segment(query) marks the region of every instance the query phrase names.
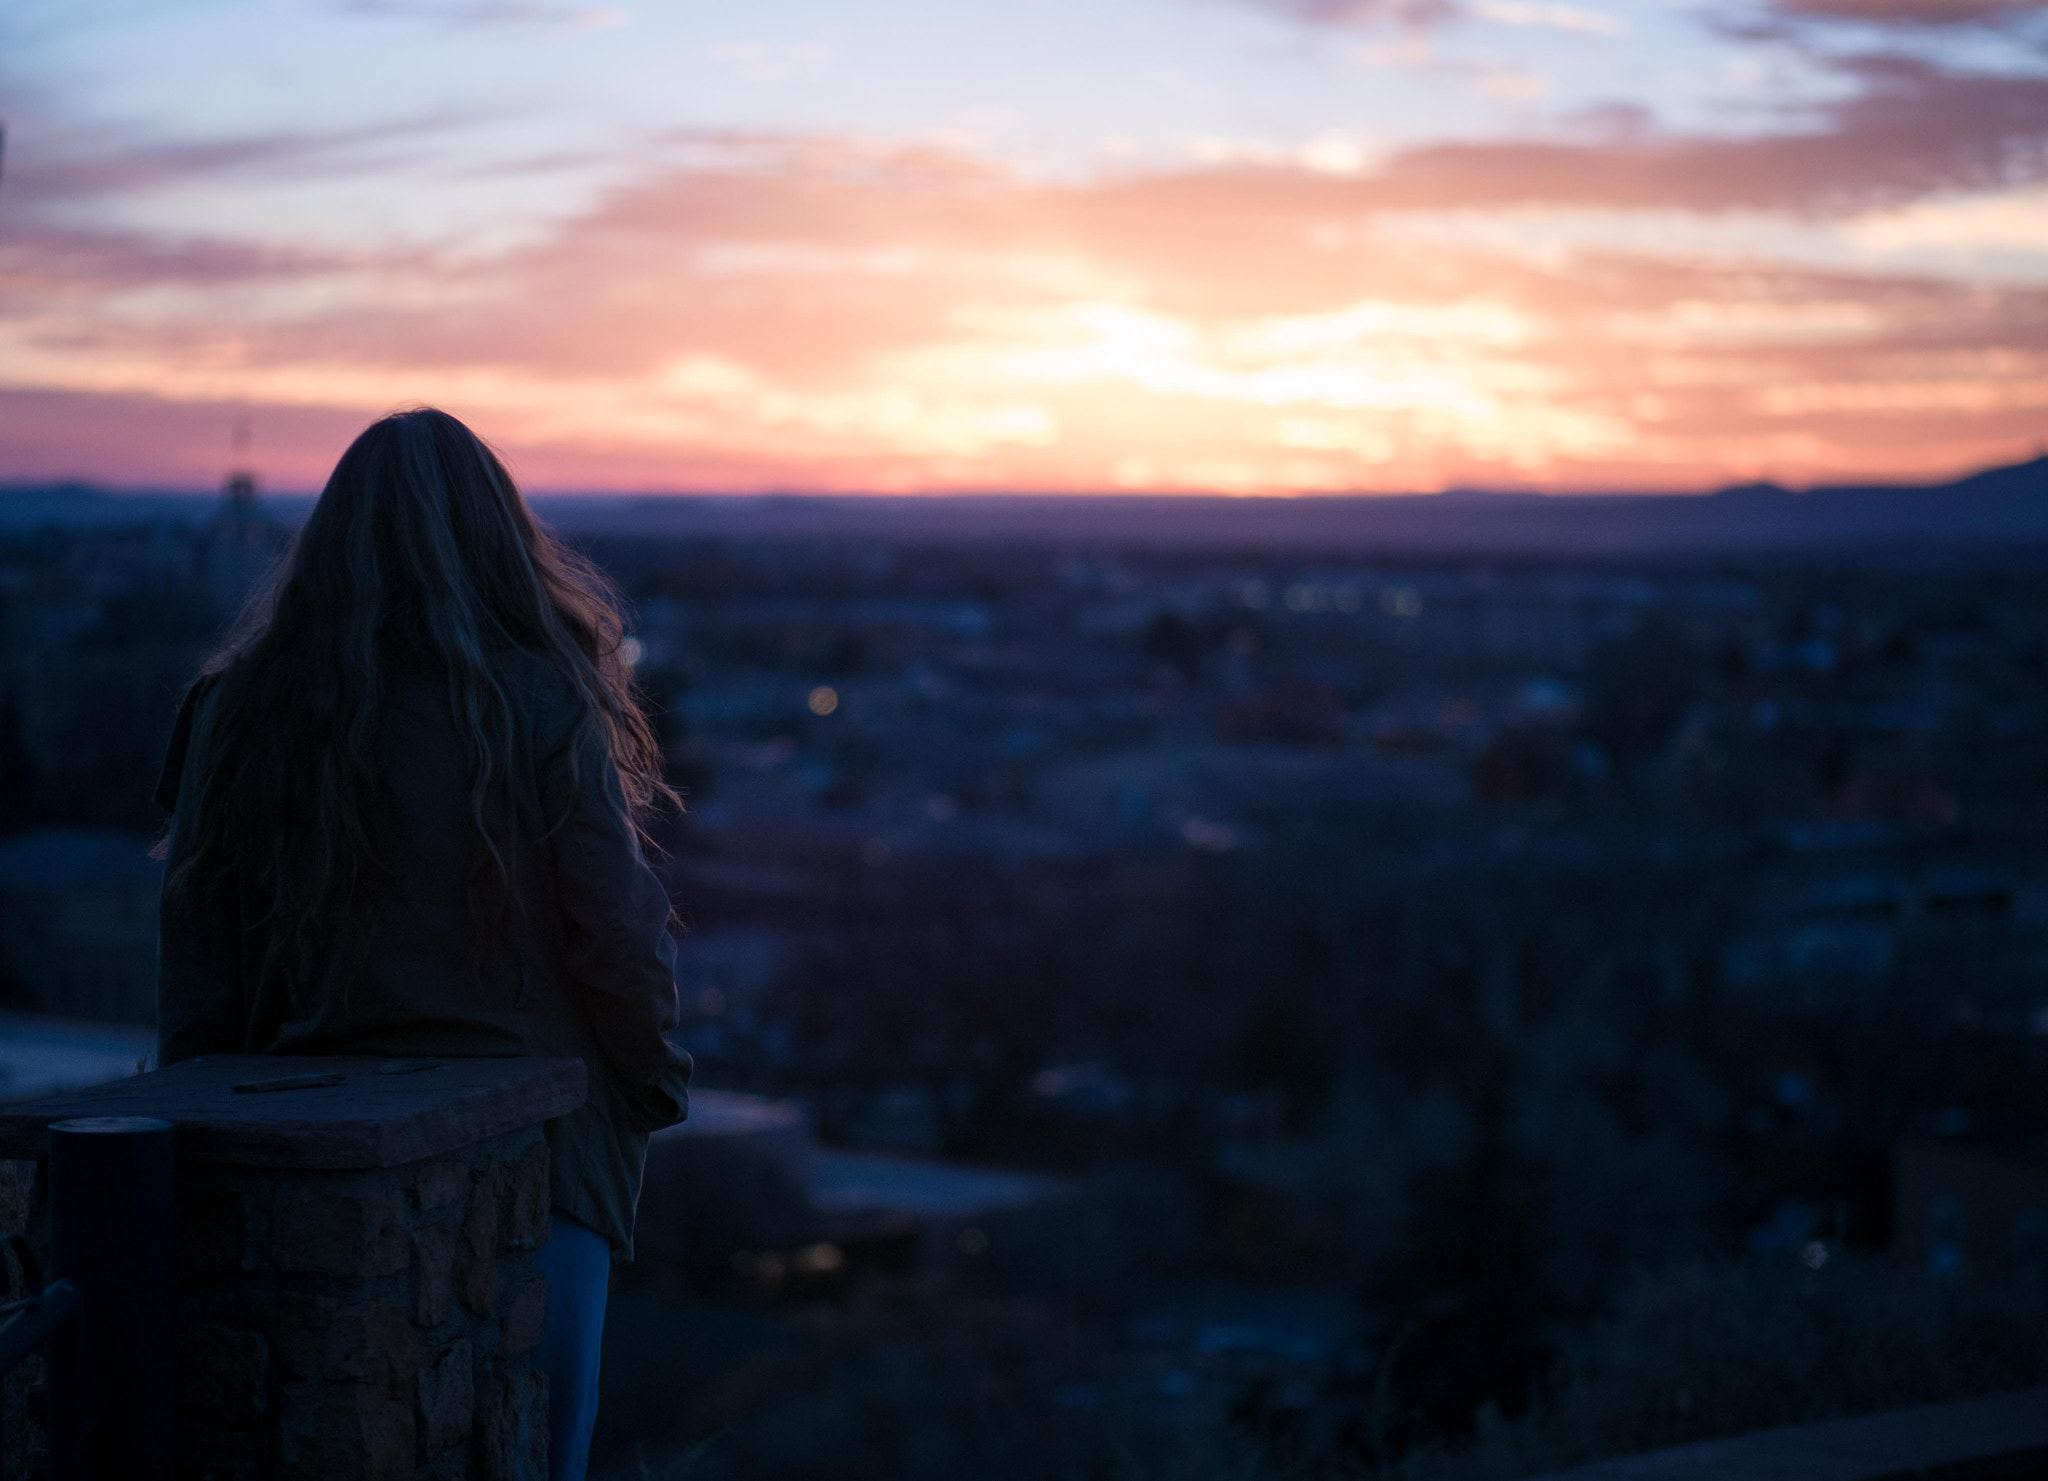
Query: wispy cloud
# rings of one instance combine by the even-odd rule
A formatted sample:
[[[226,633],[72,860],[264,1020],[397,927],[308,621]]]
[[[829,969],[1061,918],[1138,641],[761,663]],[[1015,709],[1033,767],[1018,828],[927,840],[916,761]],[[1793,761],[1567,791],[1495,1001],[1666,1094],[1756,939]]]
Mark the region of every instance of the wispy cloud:
[[[2006,21],[2048,9],[2048,0],[1775,0],[1780,10],[1793,16],[1862,22],[1867,24],[1927,28],[1951,28]]]
[[[44,148],[24,147],[9,139],[6,188],[11,199],[32,207],[63,200],[108,199],[190,182],[246,177],[259,179],[347,173],[392,165],[425,140],[462,122],[446,116],[323,131],[281,131],[190,143],[154,144],[105,133],[66,137],[44,136]]]
[[[1534,203],[1731,210],[1846,211],[1948,190],[1987,189],[2021,184],[2048,175],[2048,76],[1954,71],[1906,55],[1857,58],[1836,65],[1859,85],[1850,98],[1812,110],[1784,132],[1744,138],[1652,137],[1591,144],[1477,143],[1421,148],[1398,157],[1367,187],[1380,207],[1440,208]]]
[[[339,9],[346,14],[431,20],[461,26],[539,26],[578,29],[600,29],[628,24],[633,12],[616,6],[551,4],[536,0],[344,0]]]
[[[1484,19],[1509,26],[1552,29],[1595,36],[1611,36],[1619,34],[1623,29],[1621,22],[1606,13],[1573,5],[1550,3],[1531,3],[1527,0],[1481,0],[1474,6],[1473,13]]]
[[[1615,35],[1623,29],[1619,21],[1602,11],[1577,5],[1536,0],[1249,0],[1255,7],[1315,26],[1361,29],[1390,26],[1410,30],[1439,27],[1460,20],[1474,18],[1509,26],[1552,29],[1591,35]]]
[[[815,74],[825,69],[831,62],[831,49],[819,43],[777,44],[744,41],[723,43],[711,48],[712,61],[732,75],[749,82],[783,82]]]
[[[1248,0],[1256,7],[1294,20],[1318,26],[1358,28],[1391,25],[1407,28],[1435,27],[1457,19],[1466,12],[1462,0]]]

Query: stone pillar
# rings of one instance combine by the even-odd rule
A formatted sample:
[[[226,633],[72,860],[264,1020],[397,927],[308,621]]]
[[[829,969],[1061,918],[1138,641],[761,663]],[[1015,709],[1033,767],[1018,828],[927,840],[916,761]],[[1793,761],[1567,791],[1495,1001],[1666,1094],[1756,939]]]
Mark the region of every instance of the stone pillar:
[[[547,1385],[532,1363],[545,1309],[545,1281],[533,1267],[550,1229],[549,1161],[540,1123],[582,1103],[585,1071],[578,1060],[466,1059],[439,1062],[232,1056],[214,1058],[0,1111],[0,1157],[17,1159],[13,1182],[31,1190],[15,1207],[40,1243],[40,1148],[48,1122],[76,1115],[153,1115],[178,1126],[179,1475],[197,1481],[545,1481]],[[342,1078],[301,1088],[238,1092],[233,1087],[307,1075]],[[37,1405],[14,1392],[4,1410],[12,1429],[33,1424]],[[37,1436],[9,1435],[6,1450],[33,1463]]]

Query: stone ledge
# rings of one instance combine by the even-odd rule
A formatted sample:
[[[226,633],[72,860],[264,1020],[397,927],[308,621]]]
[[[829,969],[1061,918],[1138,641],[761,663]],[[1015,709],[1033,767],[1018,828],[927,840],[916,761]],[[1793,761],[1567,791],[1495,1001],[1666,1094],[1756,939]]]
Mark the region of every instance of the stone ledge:
[[[1981,1398],[1768,1430],[1604,1461],[1537,1479],[1541,1481],[2010,1481],[2048,1475],[2048,1389],[2032,1389]]]
[[[576,1058],[452,1058],[412,1073],[380,1074],[387,1057],[237,1056],[210,1056],[96,1087],[0,1107],[0,1158],[29,1159],[45,1155],[49,1122],[83,1116],[154,1116],[175,1124],[180,1163],[294,1169],[387,1169],[437,1156],[568,1112],[583,1104],[587,1091],[585,1066]],[[340,1085],[239,1094],[232,1085],[289,1075],[344,1074]]]

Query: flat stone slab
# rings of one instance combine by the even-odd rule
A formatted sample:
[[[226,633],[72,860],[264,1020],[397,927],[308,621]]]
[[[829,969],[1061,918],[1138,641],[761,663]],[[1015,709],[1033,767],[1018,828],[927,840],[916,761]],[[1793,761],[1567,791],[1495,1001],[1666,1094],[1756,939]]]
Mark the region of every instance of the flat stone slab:
[[[178,1158],[190,1163],[300,1169],[361,1169],[390,1167],[439,1155],[576,1110],[586,1100],[586,1068],[575,1058],[500,1057],[396,1060],[378,1057],[213,1055],[86,1089],[0,1106],[0,1159],[42,1157],[50,1122],[76,1117],[148,1116],[176,1126]],[[303,1080],[328,1081],[285,1088],[234,1089]]]
[[[1762,1431],[1600,1462],[1538,1479],[1542,1481],[1904,1481],[1908,1478],[2015,1478],[2048,1475],[2048,1387]]]

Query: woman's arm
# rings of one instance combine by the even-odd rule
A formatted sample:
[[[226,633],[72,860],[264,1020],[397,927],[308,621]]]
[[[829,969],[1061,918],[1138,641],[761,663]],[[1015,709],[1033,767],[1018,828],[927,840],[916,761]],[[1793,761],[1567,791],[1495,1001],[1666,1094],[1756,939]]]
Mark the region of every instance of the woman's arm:
[[[603,1053],[636,1115],[650,1128],[679,1121],[685,1112],[690,1060],[664,1037],[679,1019],[674,982],[675,945],[668,931],[670,904],[667,893],[645,861],[629,818],[618,774],[597,726],[579,726],[539,760],[540,792],[546,817],[565,819],[551,837],[569,973]]]

